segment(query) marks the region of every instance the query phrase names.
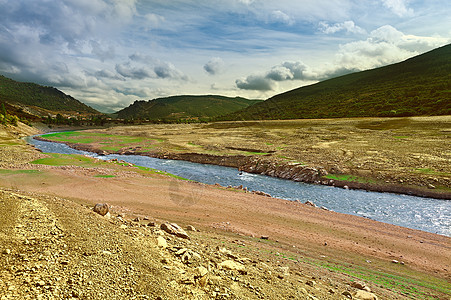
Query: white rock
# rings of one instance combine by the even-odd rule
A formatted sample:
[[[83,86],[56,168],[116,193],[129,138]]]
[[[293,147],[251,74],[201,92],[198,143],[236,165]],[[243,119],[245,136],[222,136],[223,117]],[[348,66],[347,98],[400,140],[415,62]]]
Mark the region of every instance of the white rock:
[[[239,263],[232,260],[228,260],[221,262],[218,266],[221,270],[221,268],[223,269],[234,270],[243,271],[245,270],[245,266]]]
[[[359,290],[352,294],[353,299],[368,300],[376,300],[378,299],[376,295],[372,293],[363,290]]]
[[[164,237],[160,236],[158,236],[157,239],[157,243],[158,247],[160,247],[164,249],[168,247],[167,241],[166,241]]]

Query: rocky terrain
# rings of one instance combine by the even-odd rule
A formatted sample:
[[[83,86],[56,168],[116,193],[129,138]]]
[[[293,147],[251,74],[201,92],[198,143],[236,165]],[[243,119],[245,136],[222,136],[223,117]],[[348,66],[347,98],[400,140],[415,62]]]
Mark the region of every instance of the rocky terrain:
[[[6,217],[0,231],[2,245],[0,283],[1,299],[106,299],[301,299],[346,299],[352,295],[357,299],[376,299],[364,282],[359,284],[352,281],[329,279],[327,274],[304,269],[301,265],[286,260],[278,261],[271,260],[256,251],[244,251],[239,247],[247,245],[247,241],[210,233],[197,232],[193,226],[181,237],[170,234],[153,221],[138,218],[130,219],[114,210],[105,217],[95,213],[89,208],[64,199],[31,194],[27,195],[9,190],[0,190],[1,214]]]
[[[36,165],[29,162],[46,156],[17,138],[32,133],[29,128],[21,127],[0,130],[0,249],[0,299],[370,299],[449,298],[449,260],[450,238],[327,211],[308,205],[246,193],[241,191],[183,181],[156,174],[144,175],[136,172],[134,166],[103,165],[99,167]],[[97,203],[108,203],[108,214],[105,209],[93,209]],[[95,177],[99,175],[116,177]]]

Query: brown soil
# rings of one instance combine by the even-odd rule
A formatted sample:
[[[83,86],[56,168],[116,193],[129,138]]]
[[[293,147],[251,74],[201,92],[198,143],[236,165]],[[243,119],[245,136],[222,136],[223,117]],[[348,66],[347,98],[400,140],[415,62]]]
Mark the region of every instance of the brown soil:
[[[0,272],[0,299],[41,298],[123,299],[127,298],[148,299],[227,299],[263,298],[268,299],[346,299],[345,292],[355,293],[356,289],[350,287],[351,282],[363,278],[374,292],[382,299],[412,298],[429,296],[445,299],[449,297],[451,238],[328,211],[298,203],[211,186],[178,180],[159,175],[144,176],[131,172],[129,167],[120,172],[115,171],[115,178],[95,178],[94,174],[103,174],[113,171],[75,167],[58,167],[30,165],[28,161],[44,155],[26,146],[9,133],[4,133],[4,140],[16,141],[18,145],[5,144],[0,149],[2,169],[41,169],[42,173],[0,173],[0,213],[3,217],[0,227]],[[163,234],[156,228],[145,226],[151,220],[158,225],[166,221],[175,222],[184,227],[190,223],[201,231],[190,233],[191,241]],[[112,207],[112,217],[108,219],[95,214],[90,209],[94,204],[108,202]],[[175,253],[184,247],[199,254],[200,259],[184,264]],[[227,259],[244,264],[245,271],[232,271],[220,269],[218,265]],[[167,249],[158,248],[156,238],[162,234],[169,245]],[[208,270],[208,283],[197,274],[199,265]],[[149,217],[149,221],[131,222],[136,217]],[[114,216],[125,213],[125,220]],[[392,263],[393,259],[404,264]]]

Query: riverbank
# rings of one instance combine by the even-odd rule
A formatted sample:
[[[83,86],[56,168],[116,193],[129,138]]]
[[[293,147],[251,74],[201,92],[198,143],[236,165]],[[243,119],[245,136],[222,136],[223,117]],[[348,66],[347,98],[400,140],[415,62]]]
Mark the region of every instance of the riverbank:
[[[24,144],[16,135],[7,140],[0,148],[0,166],[1,207],[10,221],[1,223],[2,251],[10,250],[9,254],[0,254],[2,291],[8,291],[8,295],[55,295],[101,298],[107,295],[113,298],[147,296],[151,298],[173,299],[184,298],[276,298],[281,296],[285,298],[304,299],[312,296],[321,299],[346,299],[348,294],[355,295],[358,289],[350,286],[353,281],[363,281],[381,299],[427,298],[447,299],[449,295],[449,268],[451,241],[448,237],[386,224],[363,218],[335,213],[295,202],[255,195],[236,190],[184,181],[124,164],[102,162],[81,156],[68,156],[41,163],[29,163],[48,156]],[[158,228],[165,221],[174,222],[185,228],[191,224],[201,232],[190,232],[190,242],[163,233],[168,248],[158,248],[158,231],[146,225],[153,221]],[[93,214],[90,209],[97,203],[109,203],[112,207],[112,219],[105,219]],[[200,255],[200,265],[183,263],[178,251],[185,248]],[[244,271],[221,269],[218,264],[230,260],[244,265]],[[210,278],[204,287],[199,281],[199,265],[208,270]]]
[[[381,119],[377,118],[326,120],[305,120],[242,122],[229,122],[206,124],[153,125],[118,127],[100,130],[92,130],[84,131],[70,137],[51,137],[50,141],[62,142],[76,149],[94,152],[101,154],[132,154],[233,167],[243,171],[297,181],[354,189],[382,192],[389,192],[441,199],[451,199],[451,163],[449,149],[451,145],[447,138],[451,125],[451,116],[440,117],[404,118]],[[123,137],[130,137],[131,143],[123,144]]]

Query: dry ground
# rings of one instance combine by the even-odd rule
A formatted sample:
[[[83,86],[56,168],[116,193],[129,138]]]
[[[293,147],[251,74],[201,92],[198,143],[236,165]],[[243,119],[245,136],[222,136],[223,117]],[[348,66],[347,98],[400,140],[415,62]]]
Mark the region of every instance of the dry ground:
[[[351,282],[362,279],[381,299],[424,298],[449,298],[449,269],[451,240],[447,237],[377,222],[357,217],[330,212],[297,203],[184,181],[157,174],[141,174],[132,167],[105,166],[96,168],[31,165],[30,161],[45,156],[16,139],[18,135],[3,129],[0,150],[0,214],[2,218],[0,225],[0,296],[4,299],[28,298],[57,299],[64,298],[99,299],[178,299],[183,298],[194,299],[225,298],[238,299],[258,298],[267,299],[346,299],[346,292],[355,293],[358,289],[350,287]],[[153,227],[145,226],[150,220],[159,225],[165,221],[176,222],[182,226],[193,225],[201,232],[192,232],[190,241],[170,236]],[[103,218],[89,210],[97,202],[106,202],[113,206],[112,218]],[[199,254],[199,258],[184,265],[176,252],[184,248]],[[220,269],[219,264],[227,259],[244,264],[244,271]],[[169,244],[167,248],[158,247],[156,239],[161,234]],[[208,281],[199,275],[201,265],[208,271]],[[149,217],[148,221],[132,222],[136,216]],[[111,178],[99,178],[94,175],[116,175]],[[394,259],[405,264],[393,264]],[[126,216],[118,219],[118,213]],[[261,236],[270,237],[262,241]]]
[[[226,122],[203,124],[152,125],[138,126],[115,127],[105,130],[95,130],[91,132],[140,137],[156,140],[151,146],[140,143],[119,146],[116,150],[125,151],[141,146],[149,153],[199,153],[219,155],[250,155],[283,164],[296,162],[315,167],[322,166],[329,172],[332,178],[350,178],[346,175],[355,176],[354,180],[358,181],[362,179],[379,184],[396,185],[417,189],[432,189],[436,192],[446,194],[451,198],[451,116],[434,117],[388,118],[370,118],[305,120]]]

